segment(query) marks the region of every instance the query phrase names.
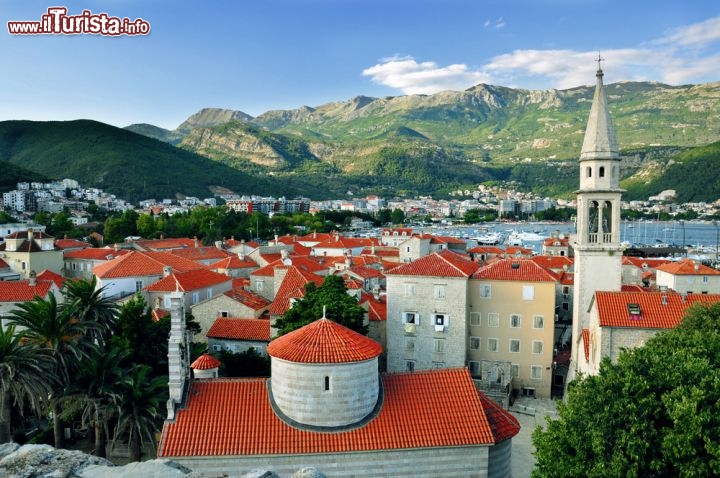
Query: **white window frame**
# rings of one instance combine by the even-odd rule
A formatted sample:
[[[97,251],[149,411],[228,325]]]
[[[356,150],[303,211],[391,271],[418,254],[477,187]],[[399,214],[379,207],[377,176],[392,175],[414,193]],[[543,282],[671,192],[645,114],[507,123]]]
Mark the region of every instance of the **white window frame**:
[[[483,299],[487,299],[492,297],[492,288],[491,284],[480,284],[479,287],[479,297]]]
[[[520,365],[516,363],[511,363],[511,367],[510,369],[511,373],[511,377],[515,378],[519,377],[519,375]]]
[[[544,329],[544,316],[540,315],[535,315],[533,318],[533,328],[536,329]],[[539,325],[538,327],[538,323],[539,321]]]
[[[498,328],[500,325],[500,317],[499,313],[495,313],[491,312],[492,313],[488,313],[488,327],[491,328]]]
[[[481,348],[482,338],[478,336],[470,336],[469,339],[468,346],[469,350],[480,351],[481,351]],[[474,341],[476,345],[474,348],[473,343]]]
[[[446,285],[437,284],[435,285],[434,286],[434,298],[444,300],[446,297]]]
[[[487,351],[495,353],[499,352],[499,340],[498,338],[490,337],[492,338],[488,338],[488,340]],[[493,344],[495,345],[490,345]]]
[[[404,295],[407,297],[411,297],[416,295],[416,288],[417,284],[415,283],[405,283],[404,286]]]
[[[510,353],[520,353],[521,349],[521,340],[519,339],[509,339],[509,349],[508,349]],[[513,350],[513,344],[517,342],[517,350]]]
[[[211,299],[213,297],[212,292],[212,288],[208,288],[206,293],[206,297],[207,299]]]
[[[444,354],[445,352],[445,339],[439,339],[437,338],[433,340],[433,353],[438,354]]]
[[[542,380],[543,371],[543,367],[540,365],[531,365],[530,368],[530,379],[535,381]],[[537,375],[536,373],[537,370]]]
[[[522,326],[522,319],[520,314],[510,314],[509,325],[510,328],[521,328]],[[517,325],[513,325],[514,319],[517,319]]]
[[[420,315],[418,312],[412,311],[405,311],[402,316],[403,320],[403,324],[413,324],[417,326],[420,324]]]
[[[522,288],[522,299],[525,300],[534,300],[535,292],[535,286],[533,285],[523,285]]]
[[[449,314],[441,313],[434,313],[432,317],[432,321],[436,331],[441,331],[449,326]]]
[[[470,326],[481,326],[481,313],[477,312],[470,312],[469,317],[470,315]]]
[[[143,286],[143,281],[139,280],[141,281],[136,280],[135,282],[135,286],[136,292],[140,292],[142,290]]]
[[[544,351],[544,344],[542,340],[533,340],[532,345],[532,353],[535,354],[542,354]],[[539,347],[539,352],[538,350]]]
[[[198,291],[192,293],[192,303],[193,305],[198,303],[200,299],[200,295]]]

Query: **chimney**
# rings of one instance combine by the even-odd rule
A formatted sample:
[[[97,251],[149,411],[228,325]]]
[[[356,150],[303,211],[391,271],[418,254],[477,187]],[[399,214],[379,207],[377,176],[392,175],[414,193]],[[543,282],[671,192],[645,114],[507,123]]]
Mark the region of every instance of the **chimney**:
[[[34,239],[34,232],[32,228],[28,228],[27,233],[28,241],[33,241]]]
[[[314,231],[313,234],[313,239],[316,239],[317,237],[317,231]]]
[[[36,273],[34,270],[29,273],[28,285],[32,287],[35,287],[37,283],[36,280]]]
[[[695,272],[698,272],[699,270],[700,264],[698,262],[694,261],[694,268]]]
[[[276,233],[274,236],[275,245],[279,244],[278,243],[278,236]]]
[[[167,265],[163,266],[163,277],[167,277],[171,275],[172,273],[172,267]]]
[[[168,343],[168,378],[169,398],[167,402],[168,420],[173,420],[178,406],[182,403],[183,395],[188,372],[189,355],[189,347],[186,346],[185,325],[185,318],[183,305],[184,299],[184,293],[170,293],[171,328]]]
[[[288,251],[285,249],[281,249],[280,254],[282,260],[284,260],[288,258]]]
[[[245,256],[243,252],[242,251],[237,253],[237,256],[240,261],[244,261],[245,260]]]
[[[194,236],[193,241],[194,239],[194,247],[196,248],[200,247],[200,243],[198,238],[196,237],[198,236]]]
[[[217,249],[222,250],[222,248],[223,242],[219,240],[214,242]]]
[[[346,269],[347,269],[351,268],[352,264],[352,257],[351,253],[348,253],[345,258],[345,265]]]

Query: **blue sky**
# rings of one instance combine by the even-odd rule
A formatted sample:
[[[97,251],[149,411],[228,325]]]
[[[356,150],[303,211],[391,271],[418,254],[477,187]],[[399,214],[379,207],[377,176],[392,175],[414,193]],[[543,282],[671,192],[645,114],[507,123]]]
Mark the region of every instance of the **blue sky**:
[[[499,0],[205,0],[96,0],[72,1],[0,0],[3,30],[0,35],[0,119],[61,120],[89,118],[119,126],[144,122],[172,129],[202,107],[236,108],[254,116],[271,109],[285,109],[345,100],[357,95],[385,96],[436,92],[445,89],[463,89],[479,83],[534,89],[565,88],[594,83],[595,58],[601,50],[606,83],[628,80],[644,80],[678,84],[720,81],[720,5],[716,0]],[[152,32],[148,36],[52,35],[10,35],[7,21],[39,21],[50,6],[66,6],[70,15],[80,15],[83,10],[150,22]]]

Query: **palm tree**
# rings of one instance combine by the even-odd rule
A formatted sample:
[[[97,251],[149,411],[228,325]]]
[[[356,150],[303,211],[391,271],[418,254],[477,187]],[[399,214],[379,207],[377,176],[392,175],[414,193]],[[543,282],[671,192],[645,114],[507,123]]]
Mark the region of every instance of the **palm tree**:
[[[10,442],[12,438],[11,431],[11,409],[13,401],[21,411],[27,398],[33,410],[40,410],[41,402],[52,392],[52,385],[55,379],[55,363],[48,351],[31,344],[23,343],[21,337],[15,333],[15,326],[11,325],[6,328],[0,323],[0,443]]]
[[[162,405],[167,401],[168,385],[168,376],[151,377],[151,366],[135,364],[130,370],[124,380],[119,383],[121,394],[118,406],[118,420],[114,436],[114,441],[122,435],[127,434],[131,461],[140,461],[142,447],[146,442],[155,443],[154,434],[159,431],[164,416]]]
[[[99,343],[106,344],[115,329],[118,313],[118,306],[110,300],[104,297],[104,287],[97,289],[97,280],[94,275],[90,281],[84,279],[67,281],[64,286],[64,291],[66,302],[62,307],[75,307],[80,320],[93,323],[97,325],[88,331],[89,335]]]
[[[118,384],[122,382],[125,371],[122,366],[122,362],[128,357],[129,352],[116,346],[106,350],[100,346],[96,345],[91,350],[86,359],[82,361],[69,390],[68,395],[77,397],[82,408],[82,420],[83,426],[92,426],[94,430],[95,446],[95,456],[106,457],[107,422],[115,414],[120,396],[120,388]]]
[[[53,419],[55,444],[55,448],[64,448],[64,439],[61,415],[61,401],[71,373],[83,355],[83,345],[82,340],[87,329],[94,327],[92,323],[79,319],[75,307],[65,306],[59,307],[53,294],[50,294],[47,300],[37,297],[30,301],[17,304],[15,309],[10,312],[9,323],[18,327],[18,333],[26,342],[49,350],[56,363],[56,375],[58,379],[50,397]]]

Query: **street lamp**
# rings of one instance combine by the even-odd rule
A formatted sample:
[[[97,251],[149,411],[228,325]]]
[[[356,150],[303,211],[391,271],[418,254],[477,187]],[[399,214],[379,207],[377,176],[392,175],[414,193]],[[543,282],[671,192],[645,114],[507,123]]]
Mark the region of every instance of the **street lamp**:
[[[715,249],[716,253],[715,266],[717,269],[718,265],[718,247],[720,240],[720,228],[717,220],[713,218],[712,223],[716,229],[716,245]]]

